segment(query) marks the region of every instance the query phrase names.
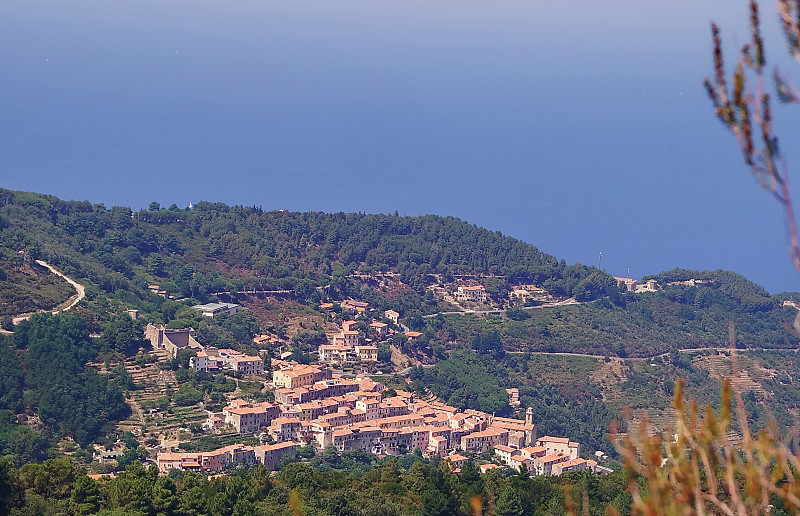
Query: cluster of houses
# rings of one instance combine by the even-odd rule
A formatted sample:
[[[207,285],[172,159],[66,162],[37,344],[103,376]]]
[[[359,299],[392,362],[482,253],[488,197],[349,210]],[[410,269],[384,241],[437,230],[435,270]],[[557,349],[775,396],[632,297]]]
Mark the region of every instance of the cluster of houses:
[[[499,417],[475,410],[460,410],[439,402],[419,399],[409,392],[397,389],[396,396],[386,397],[384,385],[364,376],[345,378],[332,372],[324,365],[307,365],[272,359],[275,402],[253,403],[241,399],[233,400],[219,413],[211,413],[205,424],[206,428],[231,427],[242,434],[255,434],[278,444],[264,447],[233,446],[203,454],[158,454],[159,471],[167,471],[172,468],[217,471],[231,463],[240,462],[248,464],[262,463],[271,469],[284,453],[294,453],[295,444],[312,444],[319,449],[332,445],[340,452],[357,448],[379,455],[400,455],[418,449],[427,457],[437,456],[451,461],[457,470],[468,458],[461,454],[479,454],[493,448],[499,462],[514,468],[526,467],[533,474],[556,474],[573,469],[599,470],[596,462],[580,458],[580,445],[565,438],[537,437],[532,410],[528,408],[525,420]]]
[[[224,369],[229,369],[242,374],[243,376],[256,375],[261,375],[264,371],[264,363],[261,357],[246,355],[231,349],[219,349],[212,347],[208,347],[201,351],[198,351],[196,356],[189,359],[189,367],[199,372],[217,372]]]
[[[646,292],[655,292],[661,288],[657,281],[653,279],[650,279],[640,283],[640,282],[634,279],[625,277],[614,277],[620,287],[625,289],[629,292],[639,293]]]
[[[154,349],[166,349],[171,356],[175,357],[181,350],[190,349],[196,351],[196,356],[190,358],[189,367],[200,372],[215,372],[227,369],[245,375],[261,375],[264,371],[264,363],[261,357],[246,355],[231,349],[220,349],[213,347],[205,347],[196,340],[196,332],[193,328],[173,329],[168,329],[163,325],[156,325],[149,323],[145,329],[145,338],[149,340]]]
[[[498,462],[515,469],[527,468],[532,474],[555,475],[574,469],[608,472],[594,461],[580,458],[580,444],[558,437],[537,437],[532,411],[528,408],[525,420],[499,417],[475,410],[460,410],[440,402],[420,399],[402,389],[393,392],[397,395],[387,396],[384,385],[366,376],[345,377],[330,370],[330,365],[377,361],[377,346],[364,343],[356,321],[343,321],[339,334],[332,335],[332,342],[319,347],[319,365],[305,365],[283,359],[272,359],[274,402],[257,403],[239,399],[231,400],[221,412],[209,413],[203,428],[208,430],[230,428],[241,434],[254,434],[272,444],[264,446],[232,445],[208,452],[192,453],[158,453],[157,460],[159,472],[166,473],[172,469],[218,472],[233,464],[263,464],[272,471],[286,454],[294,459],[296,445],[311,444],[320,450],[332,445],[340,452],[357,448],[379,455],[399,455],[419,449],[425,457],[439,457],[449,460],[457,472],[469,458],[465,455],[485,453],[492,448]],[[247,375],[263,375],[264,363],[261,357],[248,356],[234,350],[205,347],[198,343],[194,329],[168,329],[161,325],[147,324],[145,335],[155,348],[165,349],[173,356],[183,349],[192,348],[197,352],[188,364],[197,371],[210,372],[228,369]],[[372,320],[364,337],[377,342],[395,332],[387,323]],[[235,313],[236,307],[222,302],[193,307],[210,318],[220,313]],[[486,302],[486,290],[481,286],[459,287],[458,296],[464,300]],[[348,301],[346,309],[365,313],[368,303]],[[519,407],[519,390],[509,388],[509,404]],[[400,314],[388,309],[382,316],[397,325]],[[404,334],[412,340],[422,335],[409,331]],[[499,466],[483,465],[482,470]]]
[[[498,445],[494,447],[494,453],[503,464],[518,470],[524,466],[531,474],[540,475],[559,475],[564,472],[572,470],[589,470],[602,473],[605,468],[600,467],[595,460],[588,460],[580,457],[580,444],[561,437],[544,436],[536,440],[535,446],[516,448],[504,445]]]
[[[319,346],[318,351],[320,364],[337,365],[377,362],[378,358],[378,348],[371,343],[367,343],[362,340],[363,335],[358,329],[358,323],[352,319],[342,322],[340,332],[333,335],[330,343]],[[390,329],[389,325],[381,321],[373,320],[368,324],[368,334],[372,341],[379,341],[394,333],[394,330]],[[397,325],[399,318],[399,312],[388,310],[382,313],[385,318]],[[341,306],[362,305],[366,308],[367,303],[353,301],[343,302]],[[413,339],[421,335],[417,332],[407,332],[406,336]],[[320,305],[325,310],[327,305],[333,306],[329,303]]]
[[[288,455],[294,460],[296,452],[296,444],[291,442],[284,442],[276,444],[263,446],[254,446],[232,445],[207,452],[191,453],[159,453],[157,457],[157,464],[159,472],[165,474],[173,470],[214,472],[223,470],[230,465],[237,464],[252,466],[262,463],[268,470],[275,470],[283,456]]]
[[[452,296],[455,301],[462,302],[467,301],[486,304],[488,297],[487,292],[484,286],[480,285],[461,285],[456,287],[456,291],[452,291]],[[442,299],[446,299],[451,292],[446,288],[440,285],[431,285],[426,288],[437,298]]]
[[[319,346],[318,350],[320,362],[324,364],[353,364],[361,362],[377,362],[377,346],[361,343],[361,333],[357,330],[358,322],[350,320],[343,322],[341,331],[333,336],[332,343]],[[370,324],[370,328],[378,338],[385,336],[388,332],[388,326],[381,322],[374,322]]]

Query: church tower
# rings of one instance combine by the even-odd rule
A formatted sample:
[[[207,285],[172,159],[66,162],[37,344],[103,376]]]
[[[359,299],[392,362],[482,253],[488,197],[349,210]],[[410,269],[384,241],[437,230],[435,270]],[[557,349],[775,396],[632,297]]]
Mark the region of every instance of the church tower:
[[[526,439],[528,446],[534,446],[536,443],[537,434],[535,425],[533,422],[533,409],[529,406],[526,411],[525,425],[525,429]]]

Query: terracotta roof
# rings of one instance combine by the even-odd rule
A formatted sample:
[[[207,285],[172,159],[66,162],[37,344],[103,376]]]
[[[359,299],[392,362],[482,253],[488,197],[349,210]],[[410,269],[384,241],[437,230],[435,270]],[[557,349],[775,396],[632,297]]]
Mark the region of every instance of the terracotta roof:
[[[242,355],[236,355],[238,356],[233,356],[231,357],[234,361],[239,362],[260,362],[263,360],[259,357]]]
[[[288,448],[292,448],[297,447],[295,443],[289,441],[285,442],[269,445],[255,447],[261,449],[265,451],[270,451]]]
[[[486,437],[497,436],[502,435],[503,432],[490,428],[484,431],[476,432],[472,433],[465,436],[464,437],[471,439],[475,438]]]
[[[533,459],[534,461],[538,461],[542,463],[554,463],[563,462],[568,460],[568,456],[561,454],[553,454],[555,455],[550,455],[538,458]]]
[[[585,459],[581,458],[578,458],[571,460],[561,463],[560,466],[561,468],[579,465],[587,462]]]
[[[272,420],[272,425],[279,424],[291,424],[295,423],[299,424],[300,420],[298,418],[280,417],[279,417]]]
[[[565,437],[560,437],[544,436],[539,438],[538,437],[537,441],[542,442],[548,442],[561,443],[565,444],[569,443],[569,439]]]
[[[92,479],[94,480],[98,480],[104,477],[112,478],[116,478],[119,474],[116,472],[110,472],[112,473],[92,474],[88,474],[87,476]]]

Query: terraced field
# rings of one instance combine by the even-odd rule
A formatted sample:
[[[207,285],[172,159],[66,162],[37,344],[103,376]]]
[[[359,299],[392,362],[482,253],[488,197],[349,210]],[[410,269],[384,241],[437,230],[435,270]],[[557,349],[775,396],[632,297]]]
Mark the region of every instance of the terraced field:
[[[188,425],[206,420],[206,414],[200,404],[189,407],[176,407],[171,405],[165,409],[158,406],[158,402],[168,394],[168,389],[176,390],[179,386],[173,371],[159,368],[158,364],[168,360],[170,355],[164,350],[157,349],[150,352],[158,357],[158,361],[142,367],[136,363],[135,357],[128,358],[125,363],[126,370],[140,389],[130,392],[128,402],[132,410],[131,418],[119,424],[120,429],[130,431],[143,442],[151,438],[159,439],[162,445],[176,443],[181,440],[181,430],[186,431]]]
[[[734,367],[734,363],[730,356],[722,354],[714,355],[699,356],[693,359],[692,363],[697,366],[702,368],[708,370],[711,377],[721,380],[724,378],[730,379],[733,388],[735,392],[743,393],[752,391],[757,395],[759,399],[763,400],[767,395],[762,386],[753,379],[749,371],[741,367]]]

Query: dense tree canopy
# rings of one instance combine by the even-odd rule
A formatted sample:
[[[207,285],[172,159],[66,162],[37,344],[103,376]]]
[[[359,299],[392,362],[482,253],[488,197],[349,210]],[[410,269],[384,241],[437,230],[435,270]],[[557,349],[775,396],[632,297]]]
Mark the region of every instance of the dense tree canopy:
[[[25,399],[37,408],[42,421],[71,435],[79,443],[88,444],[100,435],[105,425],[112,425],[128,415],[129,411],[118,384],[111,380],[111,375],[100,375],[96,369],[84,365],[95,356],[85,321],[80,317],[73,315],[37,314],[18,326],[13,339],[16,347],[25,353],[24,383],[32,395]]]
[[[565,496],[580,511],[601,515],[608,506],[628,513],[632,498],[625,491],[626,483],[622,472],[602,478],[586,472],[571,472],[560,477],[531,477],[525,472],[505,478],[495,470],[482,475],[472,462],[465,464],[460,474],[453,473],[449,462],[425,461],[416,455],[412,461],[389,458],[377,462],[365,471],[349,473],[333,469],[319,472],[306,463],[289,463],[274,477],[262,465],[251,469],[231,470],[228,475],[211,478],[193,472],[159,477],[154,465],[146,469],[137,460],[116,478],[96,481],[88,477],[85,471],[66,458],[51,460],[39,465],[30,464],[16,470],[9,462],[0,461],[0,505],[12,515],[37,514],[205,516],[283,515],[292,513],[291,506],[301,514],[325,516],[353,516],[472,515],[476,506],[486,515],[532,515],[559,514],[564,512]]]
[[[168,292],[204,300],[209,293],[253,288],[271,290],[292,288],[300,298],[319,296],[314,286],[327,286],[329,295],[347,295],[354,286],[348,276],[352,270],[397,272],[414,292],[423,287],[431,273],[503,275],[512,280],[544,284],[552,293],[586,300],[600,297],[614,281],[609,275],[589,266],[568,265],[524,242],[446,216],[401,217],[396,215],[268,211],[258,208],[199,202],[190,211],[173,208],[134,212],[124,207],[108,208],[86,202],[64,201],[52,196],[1,190],[0,213],[11,222],[0,231],[4,245],[17,249],[40,249],[41,242],[47,242],[47,257],[91,280],[110,293],[122,289],[143,294],[148,281],[159,280]],[[235,278],[225,274],[234,268],[238,271]],[[35,230],[23,232],[18,229],[24,225]],[[412,301],[419,306],[421,296]]]
[[[508,403],[508,396],[503,385],[503,370],[497,367],[496,363],[487,357],[480,357],[466,350],[455,350],[449,359],[438,363],[436,367],[431,369],[415,368],[411,373],[411,378],[418,389],[427,388],[451,405],[460,408],[469,408],[491,413],[504,410]]]
[[[21,366],[15,351],[10,346],[10,340],[0,336],[0,410],[10,410],[14,411],[18,409],[22,401],[23,376]]]

